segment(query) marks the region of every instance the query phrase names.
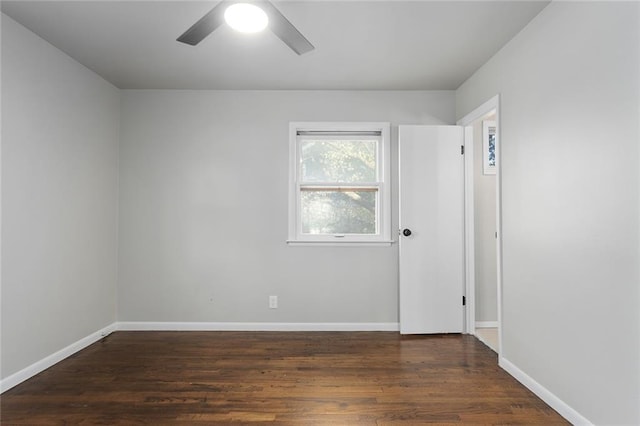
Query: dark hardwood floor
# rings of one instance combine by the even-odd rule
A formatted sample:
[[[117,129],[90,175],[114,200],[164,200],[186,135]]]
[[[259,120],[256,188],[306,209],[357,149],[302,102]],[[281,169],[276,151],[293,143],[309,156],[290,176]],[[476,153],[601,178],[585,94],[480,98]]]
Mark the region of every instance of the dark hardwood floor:
[[[457,335],[404,337],[392,332],[116,332],[1,395],[1,425],[28,424],[198,424],[263,423],[298,425],[356,425],[477,423],[490,424],[568,424],[556,412],[498,367],[495,353],[471,336]]]

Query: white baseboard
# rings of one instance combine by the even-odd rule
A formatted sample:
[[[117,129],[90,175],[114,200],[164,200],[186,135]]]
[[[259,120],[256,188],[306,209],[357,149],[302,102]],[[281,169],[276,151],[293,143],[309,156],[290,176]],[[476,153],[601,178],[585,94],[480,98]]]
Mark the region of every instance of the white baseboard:
[[[130,331],[258,331],[399,331],[399,323],[250,323],[208,322],[116,322],[89,335],[13,374],[0,381],[0,394],[30,378],[106,336],[117,330]]]
[[[50,355],[1,380],[0,381],[0,393],[4,392],[43,371],[64,359],[68,357],[101,339],[105,336],[117,330],[116,323],[114,323],[85,337]]]
[[[594,425],[590,421],[575,410],[547,389],[525,373],[504,357],[499,357],[499,366],[501,367],[515,378],[522,384],[534,393],[566,419],[574,425]]]
[[[475,321],[475,327],[478,328],[497,328],[498,326],[498,321]]]
[[[399,323],[307,323],[231,322],[133,322],[121,322],[117,323],[117,329],[125,331],[399,331]]]

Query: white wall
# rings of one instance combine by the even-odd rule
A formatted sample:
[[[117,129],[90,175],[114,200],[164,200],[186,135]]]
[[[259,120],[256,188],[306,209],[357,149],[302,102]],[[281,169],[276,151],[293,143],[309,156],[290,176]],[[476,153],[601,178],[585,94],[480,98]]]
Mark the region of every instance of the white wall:
[[[393,153],[396,148],[397,124],[439,124],[455,122],[454,92],[280,91],[124,91],[120,159],[119,321],[138,321],[341,323],[398,323],[398,286],[397,244],[389,247],[287,247],[288,127],[290,121],[390,121],[392,125]],[[279,309],[268,310],[268,295],[279,295]],[[393,155],[392,184],[397,187],[397,158]],[[397,229],[397,195],[393,201],[393,229]]]
[[[479,120],[473,123],[474,163],[474,226],[475,258],[475,321],[490,322],[497,322],[497,272],[496,249],[496,175],[484,175],[483,170],[483,120]],[[495,114],[485,120],[495,121]]]
[[[2,15],[2,292],[1,310],[2,378],[6,377],[114,322],[115,316],[117,269],[117,171],[119,128],[119,91],[114,87],[6,16]]]
[[[640,2],[552,2],[517,36],[457,90],[457,116],[460,118],[497,93],[501,94],[503,253],[503,357],[590,421],[599,424],[640,424],[640,400],[639,233],[639,154]]]

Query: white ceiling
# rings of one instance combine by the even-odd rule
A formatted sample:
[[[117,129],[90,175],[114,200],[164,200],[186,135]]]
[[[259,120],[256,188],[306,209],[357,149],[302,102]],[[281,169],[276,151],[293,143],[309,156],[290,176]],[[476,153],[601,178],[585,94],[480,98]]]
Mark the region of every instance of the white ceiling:
[[[325,1],[277,1],[276,6],[317,48],[311,52],[299,57],[269,31],[251,35],[237,33],[225,26],[219,28],[194,48],[174,40],[214,6],[218,1],[5,1],[1,5],[3,12],[122,89],[287,89],[454,90],[492,56],[547,5],[548,1]]]

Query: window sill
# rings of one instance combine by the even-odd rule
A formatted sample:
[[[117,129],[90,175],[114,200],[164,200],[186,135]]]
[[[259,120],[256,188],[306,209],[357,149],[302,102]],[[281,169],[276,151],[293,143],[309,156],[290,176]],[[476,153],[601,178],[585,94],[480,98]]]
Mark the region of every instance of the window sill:
[[[396,242],[392,240],[384,241],[336,241],[298,240],[287,240],[286,243],[291,246],[329,246],[352,247],[386,247],[390,246]]]

